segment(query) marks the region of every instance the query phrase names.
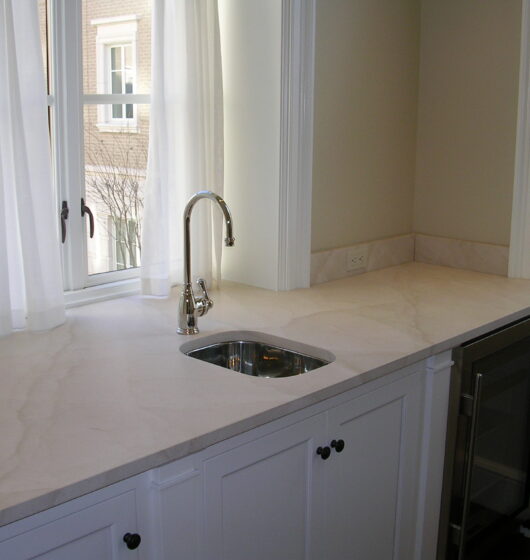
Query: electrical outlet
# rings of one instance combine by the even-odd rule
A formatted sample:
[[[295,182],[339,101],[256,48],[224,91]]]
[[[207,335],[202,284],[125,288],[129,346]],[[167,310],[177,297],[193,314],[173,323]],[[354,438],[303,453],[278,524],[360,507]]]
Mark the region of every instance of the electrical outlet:
[[[351,272],[357,270],[366,268],[367,264],[368,247],[366,244],[361,246],[353,247],[347,251],[347,255],[346,270]]]

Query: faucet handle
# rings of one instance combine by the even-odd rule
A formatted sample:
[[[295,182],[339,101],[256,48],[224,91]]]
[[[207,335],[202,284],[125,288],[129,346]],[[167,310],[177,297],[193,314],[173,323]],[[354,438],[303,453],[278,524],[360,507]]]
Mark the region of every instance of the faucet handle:
[[[197,298],[197,309],[199,316],[205,315],[213,305],[213,301],[209,297],[206,287],[205,279],[199,278],[198,277],[197,282],[203,293],[202,297]]]

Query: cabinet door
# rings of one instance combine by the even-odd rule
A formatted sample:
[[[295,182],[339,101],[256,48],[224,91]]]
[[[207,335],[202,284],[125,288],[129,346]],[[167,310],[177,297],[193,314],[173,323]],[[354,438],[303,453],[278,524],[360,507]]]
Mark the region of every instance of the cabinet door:
[[[14,560],[139,560],[138,550],[129,550],[122,538],[127,533],[134,533],[136,529],[136,512],[135,493],[131,491],[35,528],[0,543],[0,558]]]
[[[323,462],[314,451],[324,442],[326,415],[320,414],[236,448],[204,462],[205,517],[204,560],[265,560],[278,559],[301,560],[316,558],[311,552],[314,540],[320,538],[323,497]]]
[[[416,494],[420,445],[420,399],[422,378],[418,375],[412,375],[346,403],[329,411],[330,440],[343,440],[346,446],[339,454],[335,449],[326,466],[327,524],[325,548],[322,552],[327,560],[411,560],[414,556],[414,544],[416,525]]]

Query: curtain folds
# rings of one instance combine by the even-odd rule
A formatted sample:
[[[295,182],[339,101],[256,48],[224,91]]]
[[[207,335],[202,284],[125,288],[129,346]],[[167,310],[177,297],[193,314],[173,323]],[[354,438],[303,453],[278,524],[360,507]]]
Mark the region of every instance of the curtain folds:
[[[145,198],[142,252],[142,292],[154,295],[167,295],[172,285],[183,280],[183,209],[190,196],[200,190],[211,190],[223,197],[223,100],[219,27],[217,0],[153,0],[153,32],[150,143]],[[220,210],[206,200],[199,202],[194,210],[191,222],[192,246],[192,275],[203,277],[210,282],[219,278],[222,241],[222,223]]]
[[[37,2],[33,0],[0,0],[0,335],[5,335],[15,329],[41,330],[51,328],[65,321],[60,253],[57,234],[58,223],[52,181],[45,84],[39,33]]]

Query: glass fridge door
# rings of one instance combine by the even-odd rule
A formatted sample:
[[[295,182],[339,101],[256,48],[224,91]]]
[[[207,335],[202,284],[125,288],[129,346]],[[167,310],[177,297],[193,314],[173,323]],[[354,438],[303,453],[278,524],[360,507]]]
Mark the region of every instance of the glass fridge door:
[[[472,401],[471,414],[466,426],[467,442],[462,480],[461,506],[462,520],[459,532],[459,560],[475,558],[485,540],[493,531],[528,507],[528,475],[530,431],[530,340],[527,338],[473,362],[470,369],[472,394],[468,395]]]

